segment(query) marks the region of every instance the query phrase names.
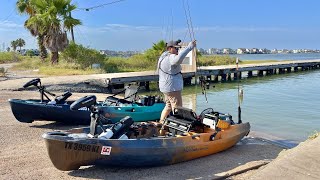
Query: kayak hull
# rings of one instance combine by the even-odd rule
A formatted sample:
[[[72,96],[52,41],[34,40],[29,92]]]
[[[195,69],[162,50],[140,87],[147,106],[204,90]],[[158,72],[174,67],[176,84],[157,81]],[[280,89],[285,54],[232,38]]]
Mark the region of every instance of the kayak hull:
[[[90,124],[91,119],[90,116],[90,112],[88,108],[83,108],[79,110],[74,111],[70,110],[70,106],[74,101],[68,101],[63,104],[49,104],[48,101],[43,101],[31,99],[27,100],[15,99],[9,99],[10,104],[12,112],[16,119],[20,122],[27,123],[31,123],[36,120],[37,121],[54,121],[63,123],[68,124],[79,124],[86,125]],[[134,121],[138,122],[145,121],[150,121],[159,119],[165,103],[156,103],[151,106],[142,106],[133,103],[132,105],[128,105],[124,107],[116,106],[105,106],[101,104],[103,113],[106,118],[110,119],[112,123],[117,122],[126,116],[132,117]]]
[[[78,169],[80,166],[91,165],[122,166],[130,167],[149,166],[155,166],[168,165],[190,160],[217,153],[227,149],[233,146],[249,133],[250,127],[249,123],[231,125],[227,130],[219,131],[214,140],[210,139],[215,130],[210,130],[205,133],[190,133],[186,136],[164,137],[154,137],[131,139],[110,139],[88,138],[86,136],[88,130],[82,129],[77,129],[71,132],[55,132],[43,134],[49,156],[53,164],[57,169],[65,171]]]

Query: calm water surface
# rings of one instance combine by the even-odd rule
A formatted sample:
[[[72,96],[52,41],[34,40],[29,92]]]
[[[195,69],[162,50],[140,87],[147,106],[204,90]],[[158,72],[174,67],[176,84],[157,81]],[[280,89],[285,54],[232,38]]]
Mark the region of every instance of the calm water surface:
[[[250,122],[252,131],[259,133],[257,135],[269,138],[290,146],[305,140],[316,131],[320,132],[320,69],[300,72],[294,72],[286,74],[260,77],[255,77],[247,79],[241,79],[240,86],[244,91],[244,99],[241,105],[242,113],[242,120]],[[235,121],[239,120],[237,119],[238,96],[238,82],[229,82],[227,83],[221,83],[211,84],[210,88],[207,92],[208,103],[206,103],[205,97],[201,92],[200,86],[189,86],[184,88],[183,93],[183,106],[194,109],[198,113],[207,108],[211,107],[220,112],[230,113]],[[302,54],[277,54],[235,55],[242,60],[299,60],[320,59],[320,53],[304,53]],[[211,88],[214,84],[215,88]]]
[[[290,141],[298,142],[303,141],[316,131],[320,131],[320,98],[319,94],[320,86],[320,69],[316,70],[292,73],[286,74],[261,77],[255,77],[248,79],[241,79],[240,86],[244,91],[244,97],[242,105],[242,121],[249,121],[252,127],[252,131],[257,131],[269,136],[284,139]],[[210,88],[207,92],[208,103],[206,103],[204,94],[203,96],[199,86],[185,87],[183,91],[184,106],[189,107],[193,107],[199,114],[204,108],[212,107],[218,111],[229,113],[233,115],[233,119],[237,121],[238,94],[236,81],[231,83],[220,83],[214,84],[216,88]]]

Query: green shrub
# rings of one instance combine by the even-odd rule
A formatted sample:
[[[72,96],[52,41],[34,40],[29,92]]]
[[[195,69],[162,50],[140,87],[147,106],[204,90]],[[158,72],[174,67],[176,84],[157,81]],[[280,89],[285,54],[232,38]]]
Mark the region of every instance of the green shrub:
[[[6,74],[6,69],[4,67],[0,67],[0,77],[4,77]]]
[[[26,55],[31,57],[35,56],[35,54],[33,50],[27,50],[26,53]]]
[[[218,55],[214,55],[212,56],[202,56],[198,57],[197,64],[197,66],[208,66],[225,65],[232,65],[236,63],[236,59],[235,57],[227,56]]]
[[[22,60],[22,56],[14,52],[0,52],[0,64],[5,63],[18,62]]]
[[[137,54],[128,58],[114,57],[109,57],[107,61],[106,62],[105,70],[109,73],[112,72],[131,72],[140,71],[155,70],[156,68],[157,62],[155,61],[151,61],[141,54]]]
[[[104,66],[105,60],[106,57],[98,51],[93,49],[87,48],[80,45],[74,43],[70,43],[66,49],[61,53],[61,56],[66,62],[71,63],[79,64],[80,66],[80,68],[84,69],[90,67],[91,67],[91,65],[96,63],[102,65],[100,66]]]

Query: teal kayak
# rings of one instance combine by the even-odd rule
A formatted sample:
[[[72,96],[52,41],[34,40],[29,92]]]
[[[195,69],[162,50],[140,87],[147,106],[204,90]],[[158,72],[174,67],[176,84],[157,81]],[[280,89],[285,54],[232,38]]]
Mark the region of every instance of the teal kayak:
[[[164,103],[154,103],[153,105],[149,106],[142,106],[138,104],[134,103],[132,104],[121,104],[118,106],[106,106],[102,105],[102,109],[104,113],[104,117],[108,118],[109,119],[114,123],[119,121],[123,118],[127,116],[129,116],[136,122],[150,121],[159,120],[160,118],[161,113],[165,105]]]

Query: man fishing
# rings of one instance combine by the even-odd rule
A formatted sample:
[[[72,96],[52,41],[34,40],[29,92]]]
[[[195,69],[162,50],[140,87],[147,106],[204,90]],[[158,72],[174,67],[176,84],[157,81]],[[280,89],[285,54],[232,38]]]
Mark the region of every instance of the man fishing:
[[[186,48],[179,52],[179,48],[181,48],[181,39],[176,41],[170,41],[166,43],[166,50],[159,58],[157,70],[159,74],[159,87],[160,91],[164,94],[166,105],[162,111],[160,119],[160,123],[163,123],[165,119],[176,106],[182,106],[182,97],[181,92],[183,88],[183,77],[181,71],[181,64],[186,56],[192,49],[196,47],[196,40],[191,41]]]

